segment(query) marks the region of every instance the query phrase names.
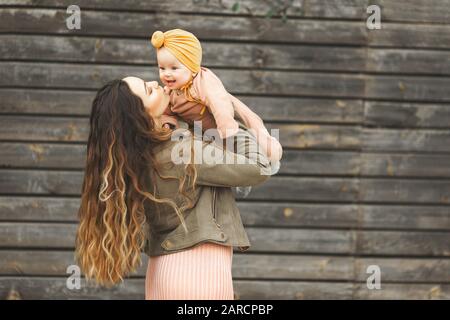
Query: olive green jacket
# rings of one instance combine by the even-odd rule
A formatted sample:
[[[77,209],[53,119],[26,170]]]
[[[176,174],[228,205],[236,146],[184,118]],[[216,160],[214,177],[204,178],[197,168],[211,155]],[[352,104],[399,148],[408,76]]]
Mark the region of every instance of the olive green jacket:
[[[202,242],[213,242],[228,246],[236,246],[242,251],[248,250],[251,245],[242,222],[231,187],[242,186],[256,186],[267,180],[270,175],[270,163],[266,156],[258,150],[255,137],[247,130],[242,121],[238,121],[240,128],[236,135],[235,146],[236,153],[230,151],[212,140],[195,136],[188,128],[187,123],[180,121],[180,128],[173,131],[173,136],[185,138],[177,141],[169,140],[161,143],[154,149],[155,160],[164,165],[160,173],[164,176],[183,177],[185,169],[185,163],[175,164],[172,160],[172,154],[183,154],[183,150],[189,150],[192,140],[200,146],[197,150],[202,150],[203,154],[210,154],[218,151],[223,161],[205,161],[195,164],[197,171],[196,188],[187,190],[193,199],[194,207],[182,212],[188,230],[186,234],[180,220],[174,209],[168,205],[146,201],[145,212],[147,220],[147,238],[144,251],[148,256],[162,255],[184,250]],[[178,191],[179,179],[163,179],[156,177],[154,182],[155,188],[150,189],[160,198],[173,199],[178,206],[184,203]],[[233,159],[233,163],[225,162],[225,159]]]

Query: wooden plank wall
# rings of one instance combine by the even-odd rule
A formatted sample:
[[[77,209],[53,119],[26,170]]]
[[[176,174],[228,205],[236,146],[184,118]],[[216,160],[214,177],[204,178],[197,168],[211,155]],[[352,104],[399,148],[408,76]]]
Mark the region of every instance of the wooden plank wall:
[[[284,161],[280,173],[238,203],[253,247],[245,254],[235,252],[233,272],[236,299],[450,299],[450,0],[303,0],[303,13],[291,12],[287,22],[264,19],[267,6],[264,1],[243,0],[240,11],[235,13],[212,0],[209,5],[182,0],[166,1],[76,0],[82,11],[82,30],[66,30],[66,9],[73,1],[41,0],[3,0],[0,14],[0,298],[6,298],[13,288],[23,299],[52,299],[56,298],[143,299],[146,258],[138,273],[113,290],[101,290],[83,285],[81,291],[66,289],[66,267],[74,263],[72,259],[91,101],[96,89],[112,78],[134,75],[150,80],[158,78],[154,55],[148,40],[153,31],[181,27],[193,32],[203,41],[204,65],[213,69],[229,89],[263,117],[269,128],[279,128],[281,142],[285,148]],[[377,3],[382,9],[382,30],[366,29],[366,6]],[[368,290],[366,269],[370,264],[381,267],[381,290]],[[223,0],[229,9],[235,1]],[[251,7],[252,16],[243,9]]]

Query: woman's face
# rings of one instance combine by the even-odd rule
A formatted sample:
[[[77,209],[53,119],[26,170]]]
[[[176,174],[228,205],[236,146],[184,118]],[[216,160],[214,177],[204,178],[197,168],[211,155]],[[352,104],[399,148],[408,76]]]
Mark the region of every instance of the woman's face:
[[[127,77],[123,79],[128,85],[131,91],[137,96],[141,98],[143,104],[146,109],[148,114],[154,118],[159,118],[167,108],[169,103],[169,95],[165,93],[162,87],[158,85],[157,81],[146,82],[139,78],[135,77]]]

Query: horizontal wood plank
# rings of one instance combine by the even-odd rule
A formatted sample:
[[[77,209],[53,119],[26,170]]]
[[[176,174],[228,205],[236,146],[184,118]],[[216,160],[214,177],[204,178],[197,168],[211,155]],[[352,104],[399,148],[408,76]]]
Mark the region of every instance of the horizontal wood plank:
[[[139,0],[129,0],[126,4],[118,0],[110,0],[106,2],[99,0],[80,0],[76,3],[82,8],[89,9],[104,10],[119,9],[125,11],[131,8],[135,11],[179,12],[182,13],[208,13],[228,15],[235,14],[253,16],[265,16],[272,6],[268,3],[255,0],[241,0],[237,10],[232,10],[233,6],[236,1],[231,0],[213,1],[206,1],[195,3],[193,1],[175,0],[164,2],[152,0],[145,1]],[[287,13],[289,17],[311,17],[330,18],[359,19],[363,17],[364,9],[367,6],[368,0],[336,0],[326,5],[324,0],[308,0],[307,5],[301,6],[302,10],[296,10],[301,5],[295,4],[287,9]],[[17,6],[26,6],[35,5],[45,7],[63,8],[73,4],[68,0],[42,0],[37,3],[32,0],[8,0],[7,4]],[[280,16],[275,13],[276,17]]]
[[[237,280],[234,284],[235,300],[261,299],[265,300],[274,299],[298,300],[333,299],[345,300],[352,299],[439,299],[450,299],[450,285],[424,284],[386,284],[382,285],[383,290],[368,290],[366,284],[356,285],[346,282],[331,282],[271,281]],[[125,300],[129,299],[144,300],[145,279],[128,279],[123,283],[111,289],[97,288],[92,285],[88,285],[82,280],[80,290],[69,290],[66,285],[66,278],[56,277],[0,277],[0,296],[5,299],[12,289],[22,299],[104,299]]]
[[[351,228],[368,229],[392,229],[399,230],[403,229],[432,230],[450,230],[450,211],[449,206],[396,205],[332,204],[284,203],[262,202],[250,202],[238,200],[237,205],[240,211],[244,226],[277,227]],[[80,198],[69,198],[0,196],[0,221],[78,222],[77,214],[80,203]]]
[[[256,200],[309,201],[332,202],[374,202],[381,203],[385,202],[402,203],[408,202],[418,204],[439,204],[446,205],[450,203],[450,180],[401,179],[367,178],[358,179],[354,178],[292,177],[273,176],[266,183],[253,187],[248,199]],[[0,194],[67,195],[80,196],[83,172],[59,171],[48,171],[3,169],[0,178]]]
[[[402,152],[450,152],[450,130],[383,129],[373,128],[363,128],[348,125],[296,124],[272,123],[267,122],[266,126],[271,134],[277,137],[284,147],[302,149],[328,149],[361,150],[369,152],[379,151]],[[13,115],[0,115],[0,140],[18,141],[78,142],[86,142],[89,134],[89,124],[87,118],[17,116]]]
[[[316,99],[308,98],[266,97],[262,96],[258,97],[237,95],[246,105],[260,116],[264,121],[294,122],[292,121],[303,122],[344,123],[352,124],[362,122],[363,114],[363,104],[361,100],[335,99],[320,98]],[[23,115],[32,114],[60,115],[73,116],[71,115],[89,117],[92,103],[96,93],[91,91],[59,90],[8,89],[2,88],[0,92],[2,99],[0,103],[0,114],[19,114]]]
[[[307,70],[358,71],[365,68],[366,51],[360,48],[331,46],[268,44],[211,42],[205,41],[202,44],[202,65],[209,67],[235,67],[263,69]],[[151,47],[149,40],[108,38],[47,36],[37,35],[0,35],[0,39],[4,44],[0,50],[0,60],[40,61],[100,63],[131,64],[146,64],[141,68],[148,68],[156,66],[156,52]]]
[[[450,154],[384,154],[349,151],[301,150],[292,150],[288,149],[283,152],[282,164],[280,168],[279,175],[336,175],[349,176],[430,177],[450,178]],[[3,151],[0,155],[0,168],[29,168],[44,169],[48,168],[57,169],[76,169],[83,170],[85,165],[86,145],[16,142],[0,142],[0,147]]]
[[[369,75],[329,73],[249,70],[213,69],[230,92],[236,94],[248,94],[290,96],[305,96],[351,98],[360,98],[394,100],[400,100],[432,102],[445,102],[450,101],[450,94],[447,89],[450,82],[450,77],[421,77],[394,75]],[[18,62],[0,62],[0,87],[20,87],[87,89],[92,90],[100,88],[103,84],[113,79],[133,75],[147,80],[159,78],[156,68],[148,68],[133,66],[89,65]],[[240,77],[235,77],[237,72]]]
[[[78,30],[69,30],[66,26],[67,13],[65,9],[48,9],[8,8],[0,11],[0,33],[36,33],[59,34],[132,37],[149,38],[154,31],[178,28],[189,30],[201,40],[217,40],[224,39],[246,41],[252,41],[306,43],[333,43],[361,45],[366,43],[367,32],[364,24],[351,21],[320,21],[320,24],[313,20],[289,20],[285,23],[280,19],[251,18],[236,16],[225,19],[219,16],[154,12],[124,12],[108,11],[104,12],[92,11],[83,11],[83,27]],[[288,41],[286,37],[286,28],[291,30]],[[123,22],[117,25],[117,21]]]
[[[367,19],[366,7],[374,4],[380,6],[383,21],[393,21],[448,24],[450,14],[450,0],[399,0],[395,1],[377,0],[335,0],[331,2],[324,0],[309,0],[301,5],[297,3],[287,9],[287,15],[291,18],[349,19],[362,20]],[[227,15],[235,14],[253,16],[266,16],[271,7],[268,3],[255,0],[241,0],[237,10],[233,10],[234,0],[210,1],[195,3],[191,1],[175,0],[168,2],[133,0],[129,0],[126,4],[119,0],[111,0],[106,2],[99,0],[80,0],[76,3],[83,9],[110,10],[126,10],[131,8],[135,11],[147,11],[193,13],[198,13],[202,14],[209,13]],[[60,8],[65,8],[72,4],[69,0],[42,0],[37,3],[32,0],[8,0],[5,4],[17,6],[36,6]],[[280,16],[275,13],[275,17]]]
[[[446,104],[433,104],[411,103],[388,102],[374,101],[366,101],[364,105],[364,126],[388,127],[427,128],[449,128],[450,118],[450,105]]]
[[[450,75],[450,56],[447,52],[439,50],[384,49],[352,47],[304,45],[268,44],[210,42],[206,41],[202,43],[202,64],[207,67],[235,67],[265,69],[282,69],[294,71],[305,71],[309,70],[324,71],[365,71],[373,73],[393,73],[416,74]],[[0,35],[0,40],[5,44],[0,49],[0,60],[40,61],[130,64],[144,64],[143,68],[152,68],[156,63],[156,57],[155,50],[151,49],[148,39],[107,38],[47,36],[37,35]]]
[[[364,96],[364,87],[365,79],[361,75],[353,74],[309,73],[273,71],[225,70],[213,70],[218,76],[229,91],[236,94],[285,95],[294,96],[326,96],[358,98]],[[132,66],[90,65],[39,63],[12,62],[0,62],[0,87],[23,87],[56,88],[88,89],[93,90],[98,89],[111,79],[119,79],[132,75],[145,80],[155,80],[159,79],[156,68],[148,68]],[[434,80],[439,81],[446,83],[441,79]],[[236,78],[236,72],[240,74]]]
[[[336,280],[350,280],[353,275],[351,259],[342,257],[328,257],[281,255],[251,254],[253,255],[233,253],[233,267],[232,271],[234,280],[238,280],[242,278],[253,279],[297,279]],[[5,250],[0,250],[0,259],[4,262],[0,269],[0,276],[11,275],[34,276],[38,275],[53,276],[65,276],[67,267],[71,265],[76,265],[73,251],[61,251]],[[141,259],[142,265],[131,276],[145,277],[148,263],[151,259],[143,253]],[[434,277],[439,276],[439,272],[435,272]]]
[[[70,142],[87,142],[89,131],[89,120],[84,118],[58,117],[43,117],[2,115],[0,118],[0,140],[29,141]],[[283,146],[292,148],[337,149],[357,149],[360,145],[358,128],[351,126],[313,125],[279,124],[267,123],[267,127],[270,133],[278,138]]]
[[[0,297],[5,299],[8,295],[12,288],[21,299],[84,299],[143,300],[145,296],[145,279],[128,279],[122,284],[120,284],[110,289],[98,288],[91,284],[88,285],[82,278],[80,290],[71,290],[66,287],[66,278],[56,277],[0,277]],[[352,291],[352,284],[347,282],[333,283],[331,286],[329,282],[273,281],[237,280],[233,282],[235,300],[262,299],[284,299],[288,300],[297,299],[350,299]]]
[[[449,130],[426,130],[404,129],[387,129],[363,128],[360,136],[361,142],[361,150],[373,152],[381,151],[385,152],[388,151],[393,153],[398,152],[418,152],[416,151],[432,153],[436,152],[450,152],[450,139]],[[284,135],[280,134],[280,138]]]
[[[435,282],[450,283],[449,272],[450,260],[433,258],[428,259],[398,258],[361,258],[322,256],[250,254],[235,253],[233,257],[233,265],[232,272],[234,281],[242,279],[251,279],[260,280],[267,279],[300,280],[305,279],[318,281],[322,280],[345,281],[351,280],[355,277],[355,281],[365,282],[367,278],[366,269],[373,264],[380,267],[383,283],[396,282],[413,282],[418,283]],[[0,250],[0,260],[4,262],[0,267],[0,276],[66,276],[68,266],[76,265],[73,251],[45,251],[23,250]],[[127,277],[145,277],[148,263],[152,260],[142,253],[141,260],[142,264],[135,272]]]
[[[428,231],[381,231],[359,230],[326,230],[263,228],[247,227],[247,232],[251,245],[249,252],[291,253],[348,254],[353,254],[395,256],[427,256],[446,257],[450,256],[450,239],[448,232]],[[58,249],[73,249],[77,223],[19,223],[1,222],[0,227],[0,241],[2,248],[33,248]]]
[[[414,48],[447,49],[449,48],[450,34],[450,25],[444,25],[438,24],[434,25],[418,24],[413,25],[402,23],[382,23],[382,29],[369,30],[367,34],[367,44],[371,47],[379,47]]]

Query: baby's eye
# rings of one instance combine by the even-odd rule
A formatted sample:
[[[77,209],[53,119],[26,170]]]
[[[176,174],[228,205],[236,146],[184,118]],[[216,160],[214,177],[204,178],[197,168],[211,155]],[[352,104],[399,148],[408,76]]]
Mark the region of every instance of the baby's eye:
[[[162,67],[159,68],[162,70],[164,70],[164,68]]]
[[[176,70],[178,68],[176,67],[172,67],[172,70]]]

